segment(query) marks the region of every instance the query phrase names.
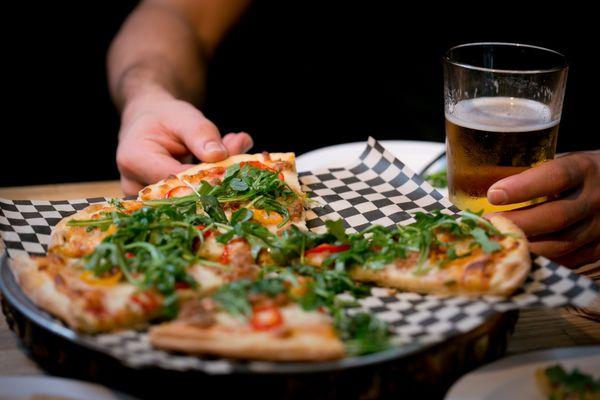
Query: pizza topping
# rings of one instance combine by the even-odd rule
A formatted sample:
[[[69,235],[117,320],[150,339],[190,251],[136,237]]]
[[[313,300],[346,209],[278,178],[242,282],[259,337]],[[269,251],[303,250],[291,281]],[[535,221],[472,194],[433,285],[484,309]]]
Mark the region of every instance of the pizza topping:
[[[322,253],[324,252],[331,253],[336,253],[344,251],[350,249],[350,246],[346,244],[339,245],[335,245],[324,243],[325,244],[321,244],[314,248],[305,251],[306,255]]]
[[[267,212],[275,212],[281,215],[282,219],[278,226],[283,226],[291,217],[287,205],[300,197],[281,179],[280,172],[257,161],[250,161],[232,165],[225,171],[222,181],[213,185],[204,179],[198,185],[195,192],[183,197],[169,198],[149,201],[145,204],[152,206],[157,206],[199,201],[205,213],[216,222],[228,223],[222,208],[237,208],[239,204],[247,203],[245,207],[263,210]]]
[[[600,396],[600,379],[594,379],[593,375],[581,371],[576,368],[570,371],[566,370],[562,365],[557,364],[543,368],[539,368],[536,372],[537,383],[548,398],[557,400],[562,399],[598,399]]]
[[[270,305],[266,306],[258,306],[253,308],[253,312],[252,317],[250,321],[251,327],[256,330],[269,330],[275,328],[283,324],[283,319],[278,307]]]
[[[216,323],[214,312],[214,307],[210,307],[210,303],[206,301],[211,299],[205,299],[201,300],[195,299],[184,302],[181,308],[178,318],[200,328],[208,328]]]
[[[181,186],[177,186],[171,189],[166,193],[165,198],[169,198],[180,197],[186,196],[194,194],[194,190],[192,188],[188,186],[183,185]]]
[[[119,270],[115,270],[108,274],[104,276],[96,276],[92,271],[86,270],[80,276],[81,280],[91,285],[108,286],[112,286],[116,284],[121,281],[122,277],[122,272]]]
[[[159,296],[151,291],[142,291],[144,292],[139,292],[132,295],[131,298],[132,301],[137,304],[147,313],[152,313],[160,307],[161,303]]]
[[[461,219],[436,211],[430,214],[420,213],[415,214],[416,223],[404,226],[397,226],[391,229],[374,225],[356,234],[347,235],[342,221],[326,221],[328,232],[336,238],[337,242],[349,246],[347,250],[334,253],[323,262],[324,266],[335,265],[337,269],[359,265],[366,268],[379,269],[393,263],[397,264],[418,254],[417,267],[412,270],[416,274],[423,274],[429,272],[423,267],[428,259],[441,267],[457,258],[469,256],[474,249],[478,248],[485,253],[497,252],[502,248],[497,239],[503,236],[493,225],[478,214],[463,211]],[[463,248],[468,242],[468,249]],[[312,248],[305,253],[310,254]]]
[[[85,301],[84,306],[86,310],[98,316],[106,313],[106,309],[104,305],[104,294],[99,291],[95,290],[93,291],[87,291],[83,293],[84,299]]]
[[[293,301],[297,303],[303,310],[322,312],[326,310],[333,318],[335,329],[338,334],[347,344],[347,348],[350,354],[363,354],[381,350],[387,347],[389,334],[387,325],[369,314],[361,313],[348,314],[345,309],[355,303],[339,301],[338,294],[348,293],[357,298],[366,296],[370,291],[367,286],[355,283],[345,271],[323,270],[303,265],[293,265],[289,267],[264,267],[262,273],[255,281],[241,280],[223,285],[212,297],[224,311],[238,318],[247,320],[253,329],[264,330],[280,327],[283,323],[279,307]]]
[[[283,181],[284,177],[281,171],[275,168],[266,165],[258,161],[246,161],[244,162],[240,162],[240,167],[242,167],[246,165],[250,165],[255,168],[262,170],[273,172],[278,174],[278,178]]]
[[[283,222],[283,217],[278,213],[274,211],[269,211],[258,209],[253,212],[253,219],[255,220],[263,225],[279,225]]]

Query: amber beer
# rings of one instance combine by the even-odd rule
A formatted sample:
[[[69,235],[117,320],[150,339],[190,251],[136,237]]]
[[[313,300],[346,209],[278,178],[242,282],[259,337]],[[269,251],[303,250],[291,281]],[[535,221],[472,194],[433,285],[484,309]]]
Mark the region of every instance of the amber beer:
[[[543,199],[504,206],[493,206],[487,200],[487,191],[492,184],[505,177],[516,174],[554,157],[559,123],[559,119],[552,119],[551,109],[544,104],[530,99],[507,97],[481,97],[459,101],[446,115],[446,134],[448,157],[448,187],[451,201],[459,208],[488,212],[499,211],[521,207]]]

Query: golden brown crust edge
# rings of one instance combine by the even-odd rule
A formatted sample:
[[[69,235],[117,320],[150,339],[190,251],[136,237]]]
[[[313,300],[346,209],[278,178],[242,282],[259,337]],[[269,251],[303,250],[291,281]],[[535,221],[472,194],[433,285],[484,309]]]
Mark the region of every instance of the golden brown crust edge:
[[[112,292],[108,295],[126,294],[121,298],[128,298],[107,315],[97,316],[86,309],[86,302],[84,297],[71,297],[59,289],[52,275],[39,268],[35,260],[27,256],[18,256],[9,264],[21,289],[33,303],[42,309],[65,322],[70,327],[78,331],[91,334],[138,327],[145,324],[160,312],[159,308],[153,312],[149,313],[129,301],[129,295],[135,291],[135,287],[128,285],[122,285],[111,289],[119,292]],[[64,266],[65,270],[71,267]]]
[[[494,273],[490,280],[489,288],[485,290],[467,290],[459,285],[445,285],[434,273],[422,276],[416,276],[409,272],[410,276],[406,277],[407,273],[395,273],[395,266],[390,266],[376,271],[364,268],[356,268],[351,271],[352,277],[357,280],[375,282],[383,286],[393,287],[406,291],[443,295],[493,295],[508,296],[521,286],[525,280],[531,268],[531,262],[528,243],[524,233],[512,221],[500,216],[492,216],[490,222],[503,233],[509,233],[512,237],[508,238],[517,241],[517,246],[496,262]]]
[[[90,331],[94,329],[87,324],[81,318],[77,318],[77,312],[70,298],[64,294],[57,290],[56,286],[51,277],[47,274],[39,270],[35,261],[31,258],[27,256],[19,256],[10,262],[11,268],[19,285],[23,291],[31,301],[41,308],[65,321],[68,325],[77,329],[85,331]]]
[[[280,337],[268,332],[226,332],[228,331],[198,328],[181,321],[176,321],[151,328],[149,337],[151,344],[155,347],[167,350],[173,350],[193,354],[208,354],[226,357],[272,361],[320,361],[337,359],[345,357],[345,350],[341,341],[335,336],[329,337],[307,334],[297,334],[292,337]]]
[[[531,260],[529,246],[525,233],[515,224],[510,220],[504,217],[498,216],[492,216],[489,221],[501,232],[513,236],[517,244],[516,248],[512,249],[506,256],[501,259],[490,282],[490,287],[492,294],[507,296],[511,294],[523,284],[531,268]]]

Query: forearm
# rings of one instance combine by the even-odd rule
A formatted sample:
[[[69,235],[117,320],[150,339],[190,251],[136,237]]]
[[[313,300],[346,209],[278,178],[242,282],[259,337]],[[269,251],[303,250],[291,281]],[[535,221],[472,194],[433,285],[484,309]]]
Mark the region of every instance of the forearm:
[[[115,104],[122,110],[133,98],[157,92],[168,93],[177,98],[196,103],[202,95],[205,67],[201,46],[193,23],[185,15],[167,6],[143,3],[129,17],[111,46],[108,57],[108,70],[110,90]]]

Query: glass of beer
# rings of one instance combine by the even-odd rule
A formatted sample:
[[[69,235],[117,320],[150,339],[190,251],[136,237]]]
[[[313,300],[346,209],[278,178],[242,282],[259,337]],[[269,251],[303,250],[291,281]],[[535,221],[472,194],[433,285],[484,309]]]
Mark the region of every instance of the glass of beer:
[[[448,186],[450,199],[458,208],[489,212],[501,211],[522,207],[545,199],[540,199],[504,206],[493,206],[487,200],[487,191],[492,184],[501,179],[521,172],[554,157],[566,83],[568,67],[564,56],[558,52],[535,46],[506,43],[472,43],[451,48],[444,58],[444,84],[446,143],[448,166]]]

